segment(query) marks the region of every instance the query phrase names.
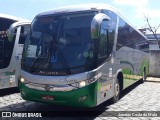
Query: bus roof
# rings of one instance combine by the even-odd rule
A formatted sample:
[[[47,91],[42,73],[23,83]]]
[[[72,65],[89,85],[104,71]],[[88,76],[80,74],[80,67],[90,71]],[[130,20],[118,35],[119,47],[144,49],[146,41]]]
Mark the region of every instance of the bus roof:
[[[51,15],[58,14],[62,14],[75,12],[86,11],[101,11],[103,9],[109,10],[113,12],[125,20],[127,24],[128,23],[131,26],[140,34],[145,38],[147,39],[147,37],[142,34],[139,30],[134,27],[136,26],[134,26],[121,14],[120,13],[118,10],[111,6],[107,4],[97,3],[93,3],[91,4],[85,4],[73,5],[61,7],[50,10],[48,10],[40,13],[35,17],[42,16]]]
[[[0,13],[0,18],[11,19],[9,20],[18,21],[24,21],[29,22],[29,20],[24,19],[17,17],[6,14],[4,14]]]
[[[15,22],[12,24],[11,25],[9,28],[8,32],[11,32],[9,31],[13,29],[11,28],[17,27],[22,25],[26,25],[31,24],[31,21],[17,21],[19,22]]]
[[[102,9],[108,9],[117,13],[115,9],[109,5],[107,4],[99,4],[95,3],[97,4],[87,4],[73,5],[61,7],[50,10],[49,10],[42,12],[36,16],[40,16],[53,14],[66,13],[71,12],[86,11],[90,10],[93,11],[98,11]]]

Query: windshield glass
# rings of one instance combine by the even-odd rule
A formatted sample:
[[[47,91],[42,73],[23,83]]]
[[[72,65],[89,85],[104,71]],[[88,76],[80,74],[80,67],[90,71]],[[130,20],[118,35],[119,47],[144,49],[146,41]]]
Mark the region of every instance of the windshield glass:
[[[95,12],[91,12],[93,13],[74,14],[68,15],[51,16],[39,17],[35,18],[31,26],[31,30],[30,30],[26,41],[25,46],[23,53],[22,65],[22,69],[32,73],[39,74],[57,75],[66,74],[72,74],[78,72],[83,72],[89,70],[92,62],[94,57],[94,43],[92,39],[91,38],[91,22],[95,14]]]

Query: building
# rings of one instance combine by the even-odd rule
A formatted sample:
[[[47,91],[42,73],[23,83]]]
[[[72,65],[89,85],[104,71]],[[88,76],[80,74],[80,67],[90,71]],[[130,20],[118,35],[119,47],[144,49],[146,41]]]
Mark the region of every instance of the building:
[[[148,38],[149,42],[149,50],[160,50],[159,46],[160,42],[160,34],[157,34],[157,37],[159,41],[158,42],[157,39],[156,40],[153,34],[146,34],[144,35]],[[159,42],[159,45],[158,43]]]

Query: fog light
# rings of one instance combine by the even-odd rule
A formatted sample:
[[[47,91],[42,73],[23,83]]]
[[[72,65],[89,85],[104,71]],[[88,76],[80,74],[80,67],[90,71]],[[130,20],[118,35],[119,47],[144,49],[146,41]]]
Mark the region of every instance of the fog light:
[[[81,81],[79,84],[80,87],[84,87],[86,84],[86,82],[85,81]]]
[[[87,99],[87,95],[85,96],[83,96],[79,98],[79,102],[83,101]]]
[[[21,76],[20,80],[23,84],[25,81],[26,80],[22,77]]]

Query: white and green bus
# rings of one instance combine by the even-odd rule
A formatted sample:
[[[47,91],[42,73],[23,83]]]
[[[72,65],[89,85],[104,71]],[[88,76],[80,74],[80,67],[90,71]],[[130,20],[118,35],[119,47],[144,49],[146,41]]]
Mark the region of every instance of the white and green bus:
[[[146,37],[137,30],[123,18],[118,11],[108,5],[98,4],[88,4],[86,5],[68,6],[48,11],[43,12],[37,15],[32,22],[31,27],[26,40],[22,56],[21,75],[19,79],[19,87],[22,98],[26,100],[38,102],[81,107],[91,107],[96,106],[111,98],[115,102],[118,100],[123,90],[140,79],[145,80],[149,70],[149,66],[148,43]]]
[[[0,89],[15,87],[19,86],[18,85],[18,77],[20,73],[20,64],[22,55],[23,45],[27,34],[27,30],[30,26],[30,22],[27,20],[4,14],[0,14]]]

